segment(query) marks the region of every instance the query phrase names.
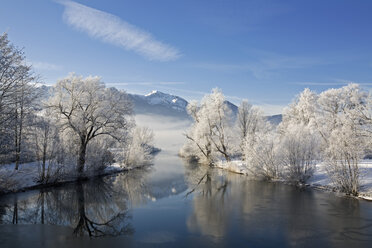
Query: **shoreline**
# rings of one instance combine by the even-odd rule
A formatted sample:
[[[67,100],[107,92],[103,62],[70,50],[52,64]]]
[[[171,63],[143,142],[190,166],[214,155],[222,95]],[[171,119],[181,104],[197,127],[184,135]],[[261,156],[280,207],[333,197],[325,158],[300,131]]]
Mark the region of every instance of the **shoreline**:
[[[68,184],[75,183],[80,181],[81,182],[87,181],[95,178],[99,178],[112,175],[118,174],[123,172],[127,172],[138,168],[124,168],[122,169],[112,170],[110,171],[98,174],[90,175],[79,178],[69,179],[61,181],[50,183],[39,183],[31,186],[21,187],[14,190],[0,191],[0,197],[5,195],[18,193],[30,191],[39,189],[43,189],[56,187],[60,187]]]
[[[83,182],[98,178],[100,178],[108,176],[113,176],[122,173],[145,168],[152,165],[145,165],[137,167],[129,168],[112,169],[106,172],[105,172],[98,174],[87,175],[81,178],[73,178],[65,180],[52,183],[44,183],[46,184],[41,183],[29,186],[23,187],[18,188],[14,190],[0,191],[0,197],[7,195],[21,193],[34,190],[42,189],[46,189],[56,187],[61,187],[68,184],[71,184],[79,182]]]
[[[317,183],[296,184],[289,181],[287,181],[283,179],[272,179],[274,180],[269,180],[266,182],[278,182],[289,185],[301,188],[308,188],[312,190],[316,190],[324,192],[334,193],[336,195],[344,197],[350,197],[355,199],[367,201],[372,202],[372,194],[369,194],[365,192],[361,192],[356,196],[345,193],[338,190],[334,187],[330,185],[324,185]],[[241,161],[235,161],[235,163],[230,163],[230,165],[225,164],[227,163],[222,163],[220,162],[215,164],[214,167],[223,170],[238,174],[244,175],[250,178],[249,174],[248,169],[243,166],[242,165]]]

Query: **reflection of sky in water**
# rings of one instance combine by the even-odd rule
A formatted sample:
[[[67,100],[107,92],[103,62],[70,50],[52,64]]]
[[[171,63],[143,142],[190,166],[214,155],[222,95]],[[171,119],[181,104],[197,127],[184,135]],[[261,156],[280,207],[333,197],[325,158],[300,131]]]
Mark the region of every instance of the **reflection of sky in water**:
[[[155,135],[155,146],[163,150],[154,158],[154,166],[150,173],[146,178],[147,183],[151,185],[153,190],[152,200],[156,199],[163,194],[173,194],[180,193],[186,190],[186,185],[184,179],[184,166],[182,160],[177,157],[178,152],[185,141],[183,134],[190,124],[190,121],[170,117],[153,115],[136,115],[136,122],[138,126],[151,126]]]
[[[175,122],[170,119],[155,120],[151,117],[140,117],[137,123],[153,123],[156,137],[156,145],[163,150],[155,158],[153,167],[135,170],[117,175],[78,184],[71,184],[61,187],[0,197],[0,222],[6,225],[0,225],[0,241],[1,247],[85,247],[135,247],[255,247],[370,247],[372,240],[372,203],[348,198],[337,197],[333,194],[308,190],[302,191],[290,186],[281,184],[250,181],[244,176],[206,167],[186,164],[176,155],[183,142],[182,131],[188,126],[183,122]],[[96,227],[107,236],[97,239],[89,239],[86,227],[79,224],[81,220],[96,223]],[[84,232],[84,237],[73,237],[75,229]],[[168,130],[160,123],[168,121]],[[15,218],[15,211],[18,225],[11,225]],[[169,135],[160,139],[159,136]]]

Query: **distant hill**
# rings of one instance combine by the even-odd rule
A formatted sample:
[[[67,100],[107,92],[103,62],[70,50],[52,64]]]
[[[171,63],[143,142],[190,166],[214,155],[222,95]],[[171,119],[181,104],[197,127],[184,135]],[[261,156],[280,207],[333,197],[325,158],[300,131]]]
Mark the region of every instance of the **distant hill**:
[[[266,116],[267,121],[268,121],[272,124],[276,126],[280,124],[282,121],[282,114],[277,114],[279,115]]]
[[[164,115],[169,116],[169,115],[178,117],[183,118],[189,118],[186,109],[188,102],[184,99],[178,96],[168,94],[158,91],[153,91],[146,95],[128,94],[128,95],[132,101],[134,106],[134,110],[136,114],[151,114]]]

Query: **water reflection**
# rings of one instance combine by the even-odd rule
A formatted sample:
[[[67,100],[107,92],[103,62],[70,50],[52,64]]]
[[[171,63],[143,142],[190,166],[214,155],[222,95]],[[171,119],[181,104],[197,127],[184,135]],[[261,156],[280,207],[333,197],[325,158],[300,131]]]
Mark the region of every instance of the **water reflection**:
[[[294,247],[368,247],[372,239],[372,207],[371,203],[311,190],[303,190],[280,183],[271,183],[248,180],[246,176],[239,175],[220,170],[193,164],[185,164],[178,174],[175,167],[173,172],[167,174],[166,166],[176,166],[172,163],[176,158],[170,159],[169,165],[165,162],[169,157],[159,157],[162,166],[138,170],[81,183],[70,184],[63,187],[4,196],[0,198],[0,224],[10,224],[0,226],[0,243],[13,244],[17,241],[27,247],[27,242],[23,242],[28,233],[26,230],[37,229],[42,225],[30,225],[26,227],[19,224],[44,224],[37,234],[32,233],[28,238],[41,243],[49,238],[54,247],[58,247],[55,242],[65,247],[67,243],[79,247],[83,243],[90,247],[105,244],[136,246],[160,246],[225,247],[265,247],[269,246]],[[107,237],[102,239],[80,238],[83,237]],[[64,239],[59,239],[62,234]]]
[[[115,177],[108,177],[89,181],[84,183],[79,182],[58,188],[54,188],[21,194],[15,194],[2,199],[0,224],[44,224],[66,226],[72,228],[72,233],[76,236],[84,236],[95,237],[125,235],[131,235],[134,231],[130,222],[129,203],[129,199],[144,202],[144,194],[145,187],[142,179],[146,174],[145,170],[137,170],[132,173],[130,177],[126,174]]]
[[[331,246],[344,247],[357,244],[362,245],[364,241],[372,241],[372,207],[369,203],[350,198],[336,196],[330,193],[317,192],[312,190],[303,190],[280,183],[270,183],[247,180],[245,176],[234,174],[211,168],[192,165],[187,165],[185,175],[190,187],[189,193],[193,193],[191,214],[187,218],[186,224],[190,232],[203,235],[215,244],[223,245],[227,244],[261,246]]]
[[[115,236],[123,234],[129,234],[133,233],[133,229],[131,228],[130,224],[127,224],[128,213],[124,202],[121,202],[115,205],[113,204],[107,204],[108,200],[112,197],[107,193],[105,185],[102,187],[98,187],[102,192],[89,192],[92,194],[99,197],[101,199],[94,199],[94,200],[109,206],[112,208],[106,209],[99,208],[92,211],[88,208],[86,209],[85,195],[86,195],[85,189],[81,183],[78,183],[76,187],[77,197],[77,204],[78,214],[77,216],[78,222],[74,230],[74,234],[78,236],[83,236],[86,232],[90,236],[97,237],[110,235]],[[91,217],[89,216],[91,212],[95,213]],[[112,206],[114,206],[118,209],[113,209]],[[92,206],[96,206],[96,204]]]
[[[187,180],[190,184],[191,190],[186,194],[187,198],[192,192],[196,194],[193,199],[193,209],[192,213],[187,220],[187,226],[191,232],[199,232],[204,235],[210,236],[214,238],[220,238],[224,236],[227,228],[228,228],[229,216],[229,203],[225,201],[229,193],[228,188],[230,183],[228,178],[218,175],[219,170],[213,170],[205,166],[200,166],[193,164],[189,164],[186,173]]]

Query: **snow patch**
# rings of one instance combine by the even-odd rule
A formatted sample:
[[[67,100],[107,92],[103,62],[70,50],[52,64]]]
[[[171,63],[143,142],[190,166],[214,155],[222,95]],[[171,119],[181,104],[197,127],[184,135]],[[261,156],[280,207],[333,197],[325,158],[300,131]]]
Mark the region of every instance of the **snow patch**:
[[[150,96],[157,93],[159,91],[156,90],[154,90],[152,91],[144,96],[147,96],[145,97]]]

